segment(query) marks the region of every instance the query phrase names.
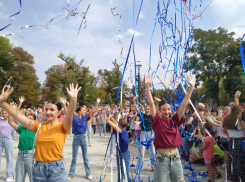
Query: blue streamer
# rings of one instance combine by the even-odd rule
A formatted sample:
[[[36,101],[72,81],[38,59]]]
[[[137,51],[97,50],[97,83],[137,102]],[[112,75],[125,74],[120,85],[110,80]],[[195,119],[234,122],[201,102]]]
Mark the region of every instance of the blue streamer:
[[[10,26],[12,23],[11,17],[18,15],[20,12],[22,7],[22,3],[21,0],[19,0],[20,6],[20,10],[16,13],[10,16],[10,19],[11,23],[10,23],[4,27],[0,29],[0,31],[1,31]]]
[[[245,62],[243,50],[242,43],[245,36],[245,34],[244,34],[241,40],[240,45],[240,53],[242,61],[243,69],[245,74]]]

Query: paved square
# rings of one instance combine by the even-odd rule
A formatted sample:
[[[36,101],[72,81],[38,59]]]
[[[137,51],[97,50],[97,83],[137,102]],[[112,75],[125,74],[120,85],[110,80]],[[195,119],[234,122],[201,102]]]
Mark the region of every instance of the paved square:
[[[101,172],[104,168],[103,162],[105,153],[109,139],[111,133],[107,133],[107,138],[98,138],[99,134],[97,132],[96,135],[91,137],[91,140],[93,145],[92,147],[88,146],[88,158],[92,176],[95,176],[99,182]],[[75,177],[70,182],[85,182],[90,181],[86,179],[84,166],[83,162],[81,149],[79,149],[78,161],[77,163]],[[72,158],[72,147],[73,135],[71,134],[66,140],[64,147],[64,156],[66,164],[66,170],[68,174],[69,172],[70,166]],[[145,156],[145,160],[149,160],[144,163],[143,168],[141,172],[140,179],[145,182],[149,182],[148,177],[149,175],[151,182],[153,179],[153,173],[150,168],[150,155],[148,151],[146,151]],[[0,182],[5,181],[6,171],[6,158],[2,156],[1,165]],[[18,142],[19,134],[15,132],[14,149],[14,166],[15,166],[17,154],[18,154]],[[117,176],[116,157],[114,157],[113,162],[113,182],[117,182]],[[207,169],[205,165],[197,164],[192,164],[192,167],[196,169],[195,172],[206,171]],[[103,182],[107,182],[111,181],[111,164],[107,164],[108,168],[107,174]],[[133,156],[138,156],[138,149],[132,145],[129,145],[129,150],[135,155]],[[218,166],[218,170],[222,173],[222,178],[215,180],[216,181],[224,181],[225,174],[223,169],[221,169],[221,166]],[[131,167],[133,178],[135,175],[136,169]],[[199,179],[199,181],[206,181],[209,179],[207,178],[203,179]],[[29,178],[27,177],[25,182],[29,182]],[[136,159],[134,159],[133,163],[136,165]],[[184,170],[185,175],[189,171]],[[185,177],[185,181],[189,181],[189,179]],[[107,159],[109,158],[109,150],[108,152]],[[130,165],[133,162],[131,161]],[[115,155],[115,149],[114,152]],[[131,157],[132,158],[132,154]]]

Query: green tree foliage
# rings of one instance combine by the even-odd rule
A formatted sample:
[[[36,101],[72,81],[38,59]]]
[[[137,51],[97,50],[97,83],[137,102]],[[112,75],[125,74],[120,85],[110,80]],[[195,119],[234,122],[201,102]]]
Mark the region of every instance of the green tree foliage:
[[[110,71],[106,69],[102,70],[101,69],[98,71],[98,75],[100,75],[103,79],[105,81],[105,85],[104,89],[107,94],[107,96],[105,99],[105,103],[110,103],[114,104],[115,103],[118,90],[119,89],[114,89],[112,88],[119,87],[120,82],[122,74],[121,70],[120,72],[120,67],[124,64],[119,65],[116,60],[111,63],[114,65],[114,68]],[[123,85],[122,89],[124,90],[128,90],[127,84],[124,82],[123,81]],[[117,103],[119,103],[120,99],[119,98]],[[123,102],[125,100],[126,100],[124,96]],[[111,95],[111,100],[110,97],[109,92]]]
[[[214,89],[213,86],[211,74],[206,63],[201,63],[197,68],[195,73],[198,85],[202,83],[206,89],[208,95],[210,98],[215,91],[215,103],[220,106],[219,97],[219,92],[220,90],[219,85],[221,80],[229,69],[225,66],[227,61],[230,61],[229,49],[231,45],[234,41],[234,32],[228,33],[228,31],[220,27],[216,30],[209,30],[207,31],[199,29],[194,29],[194,43],[189,51],[195,55],[193,61],[193,68],[195,68],[199,61],[205,60],[210,64],[210,68],[214,78]]]
[[[40,88],[40,84],[36,75],[36,71],[33,66],[34,64],[34,57],[22,48],[20,47],[15,47],[9,43],[9,39],[0,36],[0,66],[5,73],[1,72],[0,73],[1,78],[0,83],[1,87],[3,87],[11,75],[11,86],[16,90],[10,95],[9,101],[14,101],[18,102],[18,98],[21,96],[26,96],[26,101],[22,104],[30,107],[35,105],[39,102]]]
[[[79,62],[75,61],[75,56],[67,56],[62,53],[61,52],[59,56],[58,57],[64,61],[66,63],[59,65],[55,65],[50,68],[45,72],[46,76],[46,79],[43,86],[43,91],[42,91],[44,99],[45,100],[58,100],[60,96],[67,96],[66,89],[70,83],[78,84],[81,88],[81,90],[78,95],[78,104],[81,105],[87,105],[94,104],[99,94],[99,90],[96,87],[96,77],[92,74],[91,73],[88,67],[83,66],[84,59]]]

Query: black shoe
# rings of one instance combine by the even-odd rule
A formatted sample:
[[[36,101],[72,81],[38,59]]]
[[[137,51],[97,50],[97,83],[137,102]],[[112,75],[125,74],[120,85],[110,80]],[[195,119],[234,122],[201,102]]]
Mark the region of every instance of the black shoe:
[[[221,178],[222,176],[220,172],[217,174],[215,174],[214,178],[217,179]]]

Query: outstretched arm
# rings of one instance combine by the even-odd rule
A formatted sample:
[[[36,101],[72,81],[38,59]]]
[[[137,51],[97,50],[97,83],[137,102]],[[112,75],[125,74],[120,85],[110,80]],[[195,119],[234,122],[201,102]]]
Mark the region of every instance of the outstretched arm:
[[[190,77],[188,77],[187,80],[186,80],[189,85],[189,88],[185,96],[179,109],[178,110],[177,115],[178,113],[178,118],[180,119],[182,118],[186,107],[192,94],[195,84],[195,78],[194,80],[192,76]]]
[[[66,98],[62,97],[61,96],[60,101],[63,105],[64,107],[64,114],[66,114],[67,110],[66,104],[67,102]]]
[[[97,98],[95,106],[90,113],[90,116],[92,116],[92,114],[96,114],[94,113],[98,110],[98,106],[101,100],[100,98]]]
[[[19,104],[17,108],[19,110],[20,110],[22,105],[25,100],[25,97],[23,96],[22,95],[19,99]]]
[[[27,118],[27,117],[23,115],[20,111],[15,108],[12,107],[7,103],[5,101],[12,92],[14,89],[11,87],[7,88],[6,92],[5,90],[5,86],[2,90],[2,94],[0,96],[0,103],[3,109],[7,112],[8,112],[8,114],[15,118],[21,125],[30,130],[32,130],[34,121]]]
[[[122,131],[118,126],[111,122],[109,118],[111,117],[109,117],[107,118],[105,114],[105,116],[106,122],[117,131],[120,133],[122,133]]]
[[[136,113],[140,113],[139,112],[136,102],[136,97],[133,98],[133,102],[135,109]]]
[[[153,117],[151,118],[155,118],[156,112],[155,106],[154,103],[150,89],[150,85],[152,81],[151,76],[145,76],[145,88],[147,95],[147,100],[149,104],[150,110],[150,115]]]
[[[241,92],[239,91],[238,90],[235,94],[234,100],[234,104],[237,105],[239,105],[239,97],[241,96]]]
[[[77,83],[75,88],[73,83],[71,84],[69,84],[69,88],[70,89],[66,88],[68,94],[70,98],[70,103],[68,107],[67,108],[67,112],[64,119],[63,125],[65,130],[69,131],[70,130],[72,126],[73,116],[74,111],[76,106],[77,96],[78,93],[81,88],[80,86],[78,89],[78,85]]]

